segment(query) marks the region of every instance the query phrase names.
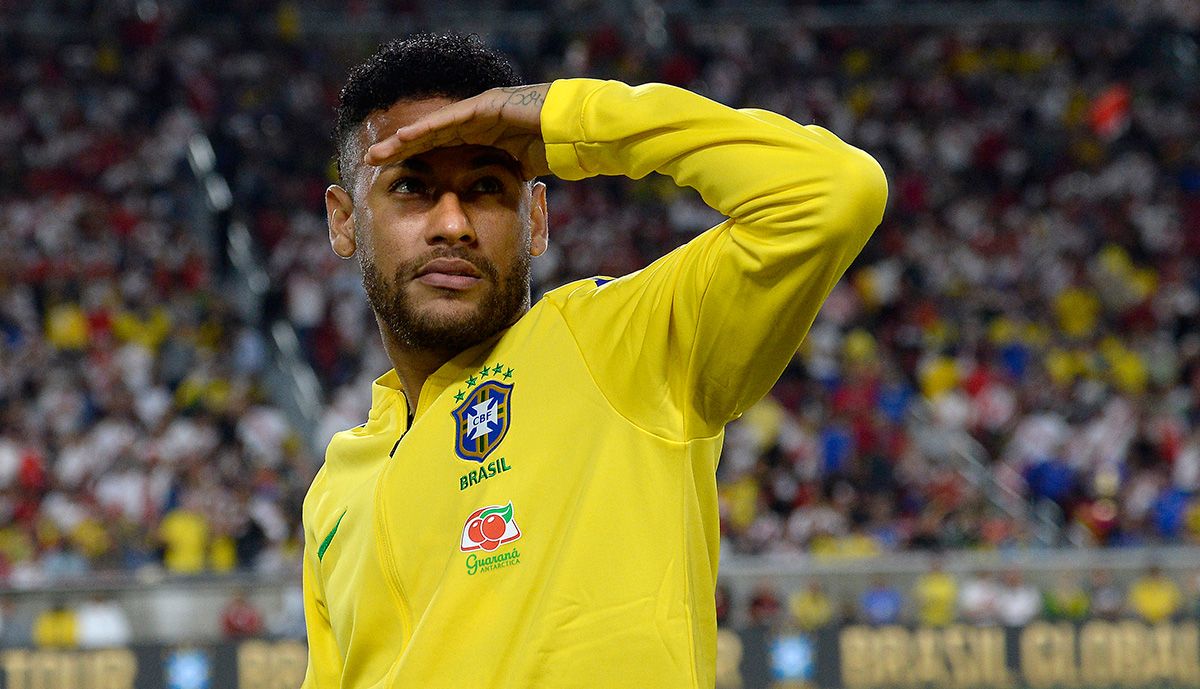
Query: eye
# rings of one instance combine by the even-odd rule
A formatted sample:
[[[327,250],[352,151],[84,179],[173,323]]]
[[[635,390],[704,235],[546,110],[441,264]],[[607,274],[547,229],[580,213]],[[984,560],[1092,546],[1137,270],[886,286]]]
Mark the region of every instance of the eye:
[[[504,185],[496,176],[485,176],[475,181],[471,186],[471,190],[476,193],[491,194],[500,193],[504,191]]]
[[[389,191],[402,194],[417,194],[422,195],[428,193],[428,187],[422,180],[412,177],[400,177],[389,187]]]

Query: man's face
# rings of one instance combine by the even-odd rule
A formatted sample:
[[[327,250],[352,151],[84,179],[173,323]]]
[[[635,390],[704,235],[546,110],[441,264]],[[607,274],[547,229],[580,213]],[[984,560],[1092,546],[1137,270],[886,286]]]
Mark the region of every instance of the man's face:
[[[523,181],[518,164],[507,153],[491,147],[474,145],[436,149],[380,167],[357,163],[349,172],[352,194],[336,186],[326,192],[332,246],[340,256],[358,255],[365,291],[381,325],[398,343],[412,348],[456,353],[481,341],[510,325],[529,308],[530,258],[546,249],[545,187]],[[396,102],[390,109],[372,114],[359,131],[356,159],[372,144],[451,101],[447,98]]]

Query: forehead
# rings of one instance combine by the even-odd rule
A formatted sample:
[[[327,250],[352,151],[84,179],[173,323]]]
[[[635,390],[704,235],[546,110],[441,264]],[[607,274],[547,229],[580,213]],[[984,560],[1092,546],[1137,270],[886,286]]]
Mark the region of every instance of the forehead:
[[[359,131],[358,137],[363,150],[394,133],[397,129],[412,123],[433,112],[454,102],[454,99],[442,97],[429,98],[398,101],[385,110],[378,110],[368,115]]]

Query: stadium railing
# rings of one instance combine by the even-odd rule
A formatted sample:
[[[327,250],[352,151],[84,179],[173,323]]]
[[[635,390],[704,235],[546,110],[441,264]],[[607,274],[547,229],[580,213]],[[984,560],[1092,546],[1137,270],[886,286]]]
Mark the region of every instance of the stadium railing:
[[[936,555],[924,552],[900,552],[865,559],[819,558],[810,556],[742,557],[731,554],[721,559],[719,580],[732,594],[736,622],[744,621],[746,603],[754,592],[765,585],[784,598],[816,579],[829,596],[840,603],[853,603],[874,578],[882,577],[906,595],[920,576],[929,571],[935,559],[961,582],[968,576],[979,571],[1000,572],[1017,568],[1027,581],[1045,592],[1065,574],[1077,576],[1083,583],[1094,570],[1108,570],[1117,586],[1125,587],[1151,565],[1158,565],[1190,595],[1200,570],[1200,546],[1174,546],[1112,549],[1033,549],[1009,551],[959,551]],[[59,601],[71,607],[99,593],[113,597],[127,613],[138,642],[171,643],[209,642],[220,638],[219,611],[235,592],[244,590],[266,615],[281,614],[300,587],[299,573],[265,573],[243,572],[215,575],[169,575],[153,569],[138,573],[94,573],[79,581],[66,581],[30,589],[0,589],[0,595],[13,605],[8,620],[27,623],[40,611]]]

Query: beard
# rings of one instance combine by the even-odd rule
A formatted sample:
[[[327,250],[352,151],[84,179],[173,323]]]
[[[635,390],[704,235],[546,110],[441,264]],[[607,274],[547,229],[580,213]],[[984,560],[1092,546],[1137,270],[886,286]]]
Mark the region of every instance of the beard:
[[[530,257],[528,250],[518,251],[502,279],[495,264],[485,257],[463,249],[439,248],[399,266],[389,283],[372,258],[360,251],[360,264],[363,284],[368,300],[380,323],[398,342],[410,348],[457,353],[483,341],[512,324],[529,307]],[[423,265],[436,258],[458,258],[471,262],[483,277],[482,283],[487,290],[482,299],[473,310],[463,314],[430,313],[407,289]]]

